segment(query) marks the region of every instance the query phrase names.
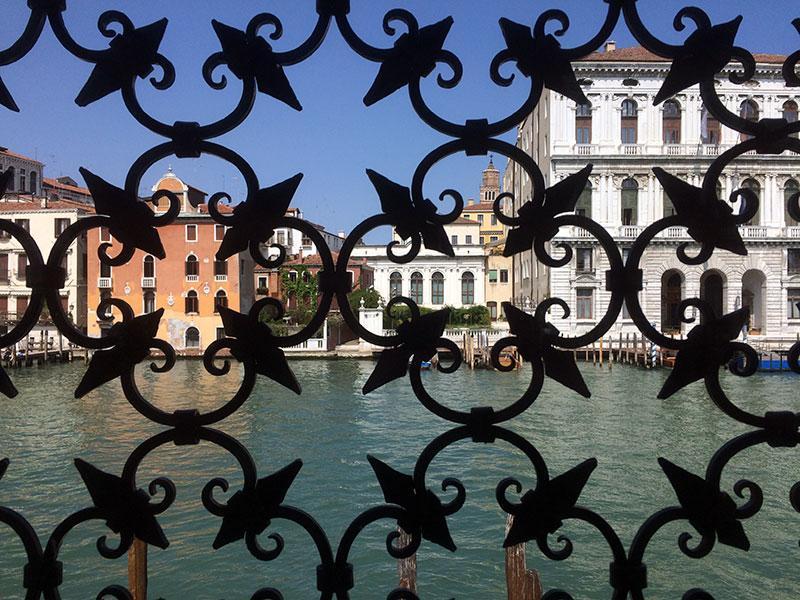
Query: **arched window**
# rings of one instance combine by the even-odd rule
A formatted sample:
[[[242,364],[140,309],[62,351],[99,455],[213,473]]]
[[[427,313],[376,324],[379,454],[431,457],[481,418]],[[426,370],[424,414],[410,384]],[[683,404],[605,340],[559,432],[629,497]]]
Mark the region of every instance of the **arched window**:
[[[197,292],[191,289],[187,294],[185,298],[185,314],[195,314],[199,313],[199,301]]]
[[[225,290],[220,290],[216,292],[214,300],[214,313],[219,313],[219,307],[228,307],[228,299]]]
[[[227,260],[220,260],[214,259],[214,272],[215,278],[220,279],[227,279],[228,269],[228,265]]]
[[[681,140],[681,109],[679,103],[675,100],[668,100],[664,103],[663,114],[663,140],[665,144],[679,144]]]
[[[461,301],[463,305],[470,305],[474,304],[475,298],[475,284],[474,275],[470,272],[466,272],[462,274],[461,283]]]
[[[198,258],[194,255],[188,255],[185,261],[185,271],[186,279],[190,281],[197,281],[199,278],[199,263]]]
[[[587,181],[585,188],[581,193],[576,203],[575,214],[580,216],[584,216],[590,218],[592,217],[592,188],[591,183]]]
[[[7,184],[6,190],[9,191],[14,191],[15,189],[15,168],[11,165],[7,170],[7,171],[11,171],[11,174]]]
[[[590,144],[591,142],[592,114],[591,103],[579,104],[576,107],[576,144]]]
[[[638,105],[633,99],[627,99],[622,102],[621,121],[621,140],[622,144],[636,144],[638,133]]]
[[[681,315],[679,310],[682,299],[682,291],[684,279],[683,275],[677,270],[669,270],[662,275],[661,282],[661,329],[666,333],[679,333],[681,329]]]
[[[791,99],[783,104],[783,117],[787,122],[792,123],[797,122],[798,118],[798,106],[796,102]],[[798,133],[791,133],[791,137],[798,138]]]
[[[785,222],[787,226],[797,226],[798,222],[792,218],[788,211],[788,204],[790,199],[796,194],[800,192],[800,185],[796,179],[789,179],[786,183],[784,189]]]
[[[753,191],[759,200],[761,195],[761,187],[757,180],[749,178],[742,182],[740,187],[744,189],[748,189]],[[745,225],[760,225],[760,201],[759,203],[759,208],[755,215],[750,220],[745,223]],[[745,206],[742,202],[742,208]]]
[[[144,291],[143,298],[143,309],[144,313],[151,313],[155,311],[155,294],[152,290]]]
[[[759,108],[757,103],[753,99],[748,99],[743,101],[740,107],[740,116],[744,119],[751,122],[758,122],[759,118]],[[741,137],[742,141],[751,139],[753,136],[742,132]]]
[[[200,333],[198,329],[194,327],[188,327],[185,333],[185,348],[200,348]]]
[[[33,194],[37,194],[38,190],[38,175],[36,171],[31,171],[30,174],[29,180],[30,192]]]
[[[389,279],[390,283],[390,299],[402,295],[402,275],[398,272],[392,272]]]
[[[151,278],[155,277],[155,263],[153,255],[148,255],[144,257],[143,264],[143,277],[147,278]]]
[[[638,184],[633,178],[623,180],[621,194],[621,215],[622,225],[638,225]]]
[[[439,272],[434,272],[431,278],[431,303],[434,305],[440,305],[444,304],[444,278],[443,274]]]
[[[411,300],[418,304],[422,304],[423,294],[423,278],[420,272],[415,272],[411,274],[410,283],[410,296]]]
[[[703,106],[701,112],[701,139],[704,144],[713,145],[719,145],[721,138],[721,127],[718,119]]]
[[[99,276],[102,278],[108,278],[112,277],[112,267],[106,263],[100,260]]]

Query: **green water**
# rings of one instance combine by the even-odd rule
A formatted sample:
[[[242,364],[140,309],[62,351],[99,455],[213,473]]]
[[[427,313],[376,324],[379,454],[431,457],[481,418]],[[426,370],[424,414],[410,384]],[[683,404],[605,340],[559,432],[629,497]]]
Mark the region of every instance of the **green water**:
[[[293,366],[304,389],[299,397],[263,379],[241,411],[217,426],[246,444],[263,476],[301,457],[305,464],[285,501],[312,514],[322,525],[335,549],[346,525],[362,510],[383,500],[365,456],[369,453],[408,473],[425,445],[450,425],[431,415],[415,400],[406,381],[393,383],[365,397],[359,391],[374,364],[355,361],[294,361]],[[581,503],[606,517],[628,546],[639,525],[656,510],[675,504],[674,494],[655,460],[661,455],[700,475],[716,448],[745,429],[718,412],[697,383],[665,402],[655,398],[667,372],[616,367],[612,372],[588,365],[581,367],[593,397],[587,401],[549,380],[533,408],[507,425],[537,445],[554,476],[595,455],[600,462],[581,496]],[[77,456],[118,475],[127,456],[139,443],[162,429],[139,416],[125,401],[117,381],[76,402],[71,395],[83,371],[80,363],[13,373],[21,396],[0,402],[0,454],[13,460],[0,486],[0,503],[25,514],[44,541],[60,519],[91,503],[71,459]],[[159,475],[171,478],[178,487],[177,502],[158,518],[171,543],[167,550],[150,549],[150,598],[247,598],[262,585],[279,587],[287,599],[315,597],[316,550],[307,535],[292,523],[274,520],[268,531],[283,534],[287,547],[278,559],[267,564],[254,559],[240,542],[214,552],[211,547],[220,520],[205,511],[200,500],[201,487],[213,477],[228,477],[233,491],[242,485],[234,459],[215,446],[204,444],[193,447],[164,447],[148,457],[140,471],[140,485]],[[718,598],[797,598],[800,520],[789,504],[789,489],[800,477],[796,451],[757,447],[738,456],[723,474],[725,490],[742,477],[761,483],[766,498],[761,512],[744,524],[753,546],[748,553],[720,545],[704,560],[689,560],[677,548],[677,536],[691,527],[680,523],[662,529],[647,550],[649,598],[678,598],[690,587],[705,587]],[[467,489],[467,504],[448,521],[459,551],[451,553],[425,542],[417,556],[421,598],[505,598],[502,543],[505,519],[493,496],[500,479],[515,475],[528,487],[534,481],[524,455],[504,443],[486,445],[463,441],[443,452],[433,464],[427,479],[433,488],[445,477],[460,477]],[[607,598],[610,552],[599,534],[585,523],[566,522],[562,532],[576,544],[572,557],[558,564],[544,559],[534,544],[528,547],[529,567],[539,569],[545,589],[562,586],[577,598]],[[66,538],[61,555],[65,574],[63,598],[90,599],[105,585],[126,583],[126,560],[106,561],[95,551],[95,539],[108,532],[100,521],[81,525]],[[138,370],[143,392],[166,410],[193,407],[209,410],[235,391],[238,370],[221,379],[207,375],[199,362],[181,362],[165,376]],[[514,373],[460,371],[452,375],[424,373],[430,393],[454,406],[502,405],[500,398],[517,397],[528,383],[528,369]],[[351,598],[383,598],[396,584],[396,563],[385,553],[385,536],[395,525],[387,520],[363,531],[351,554],[357,580]],[[724,378],[735,400],[752,411],[799,410],[798,380],[788,375],[758,375],[748,379]],[[0,598],[23,598],[21,546],[5,527],[0,530]]]

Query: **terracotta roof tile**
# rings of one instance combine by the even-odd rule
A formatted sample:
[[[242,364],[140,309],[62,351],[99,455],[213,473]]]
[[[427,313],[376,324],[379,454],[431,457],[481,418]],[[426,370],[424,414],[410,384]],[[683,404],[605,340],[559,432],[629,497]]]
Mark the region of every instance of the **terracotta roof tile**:
[[[282,266],[298,266],[302,265],[309,266],[322,266],[322,260],[320,255],[316,253],[302,258],[298,256],[287,259]],[[364,268],[371,269],[366,258],[360,258],[356,259],[350,258],[348,261],[348,266],[356,267],[356,266]],[[253,272],[262,273],[270,271],[274,271],[274,269],[269,269],[256,265]],[[338,252],[331,252],[333,263],[337,262],[339,254]]]
[[[663,62],[668,63],[672,60],[659,56],[640,46],[635,46],[626,48],[618,48],[609,52],[595,52],[580,60],[574,62]],[[786,56],[782,55],[761,53],[755,53],[754,57],[757,63],[782,64],[786,60]]]
[[[43,178],[43,184],[46,184],[56,189],[62,189],[89,196],[90,194],[89,190],[85,188],[66,184],[60,182],[56,179],[50,178]]]
[[[15,158],[26,160],[40,164],[44,164],[39,161],[24,155],[15,152],[8,149],[4,147],[0,147],[0,154],[9,156]]]
[[[77,210],[89,213],[95,213],[94,207],[85,203],[68,200],[62,200],[48,201],[46,207],[41,207],[41,199],[31,201],[0,201],[0,212],[34,211],[57,210]]]
[[[479,202],[481,203],[476,203],[472,205],[468,205],[464,207],[463,212],[477,211],[484,212],[493,210],[493,202]]]

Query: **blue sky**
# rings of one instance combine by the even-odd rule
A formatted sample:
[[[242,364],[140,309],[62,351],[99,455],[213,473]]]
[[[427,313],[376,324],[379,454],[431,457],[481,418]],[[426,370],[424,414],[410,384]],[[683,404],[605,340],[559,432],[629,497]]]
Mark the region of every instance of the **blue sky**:
[[[378,200],[364,172],[373,169],[407,186],[416,167],[426,154],[449,139],[428,129],[414,113],[404,89],[366,109],[361,101],[379,68],[351,52],[333,25],[323,45],[310,60],[285,70],[304,109],[299,113],[260,93],[251,117],[236,131],[216,140],[243,155],[256,171],[263,187],[283,180],[301,171],[305,175],[294,201],[309,218],[333,231],[349,231],[360,220],[379,211]],[[73,101],[92,69],[60,48],[48,26],[35,50],[21,61],[0,69],[0,74],[22,110],[19,115],[0,108],[0,144],[45,162],[45,176],[70,175],[79,180],[78,167],[84,166],[120,186],[131,163],[143,152],[164,140],[141,127],[126,111],[118,93],[80,109]],[[210,122],[227,113],[239,98],[240,82],[230,75],[227,89],[215,92],[202,81],[201,66],[207,57],[220,49],[210,21],[215,18],[243,30],[252,16],[267,10],[282,18],[285,36],[272,45],[277,51],[293,48],[308,35],[315,20],[314,0],[294,0],[217,2],[209,0],[159,2],[82,0],[68,2],[67,23],[75,38],[90,48],[107,48],[107,41],[96,29],[97,16],[109,8],[123,10],[138,27],[166,16],[170,22],[160,51],[176,65],[178,79],[171,89],[157,92],[146,81],[138,80],[141,102],[159,120]],[[486,0],[418,1],[352,0],[351,20],[357,32],[374,45],[388,47],[393,41],[380,30],[383,14],[392,7],[409,8],[424,26],[452,14],[455,21],[445,47],[460,56],[466,70],[461,84],[454,90],[439,90],[431,76],[423,89],[433,108],[452,121],[483,117],[495,119],[515,111],[527,90],[527,80],[518,75],[512,88],[498,88],[488,79],[489,62],[504,46],[497,22],[500,16],[531,25],[546,8],[562,8],[573,21],[561,44],[574,47],[591,37],[601,23],[607,7],[603,0]],[[799,2],[784,0],[695,0],[718,23],[742,14],[745,18],[736,42],[754,52],[791,53],[800,47],[800,38],[789,22],[800,13]],[[155,166],[144,180],[151,184],[171,163],[178,176],[209,193],[225,191],[241,199],[245,187],[236,170],[217,158],[203,156],[199,159],[165,160]],[[456,157],[438,164],[426,182],[426,195],[435,199],[444,188],[456,188],[467,198],[476,196],[486,157]],[[677,43],[686,36],[671,29],[672,18],[687,0],[638,0],[645,23],[662,38]],[[22,29],[28,14],[25,0],[7,0],[0,28],[0,46],[8,46]],[[623,23],[611,36],[621,48],[635,43]],[[506,159],[495,161],[501,169]]]

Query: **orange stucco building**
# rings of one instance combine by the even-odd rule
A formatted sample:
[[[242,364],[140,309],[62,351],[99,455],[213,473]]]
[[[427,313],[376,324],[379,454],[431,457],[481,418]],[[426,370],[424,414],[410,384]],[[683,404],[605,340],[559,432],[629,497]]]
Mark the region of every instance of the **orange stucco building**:
[[[181,201],[181,211],[174,223],[157,229],[167,256],[162,261],[139,250],[129,262],[119,267],[108,267],[101,264],[96,251],[101,243],[112,240],[105,229],[92,229],[87,236],[88,262],[88,333],[99,337],[112,324],[97,317],[97,307],[102,297],[120,298],[129,303],[137,315],[161,308],[165,310],[157,336],[167,341],[181,354],[200,354],[212,340],[223,337],[222,324],[217,308],[221,305],[246,313],[254,301],[253,276],[253,262],[249,254],[243,253],[221,262],[214,260],[226,228],[214,222],[208,213],[205,193],[183,182],[170,170],[152,187],[153,191],[166,190],[174,192]],[[119,245],[114,243],[108,254],[114,257],[119,251]],[[167,211],[167,201],[162,199],[156,211]]]

